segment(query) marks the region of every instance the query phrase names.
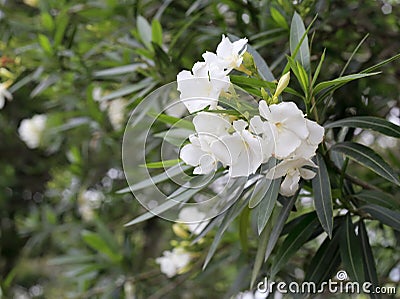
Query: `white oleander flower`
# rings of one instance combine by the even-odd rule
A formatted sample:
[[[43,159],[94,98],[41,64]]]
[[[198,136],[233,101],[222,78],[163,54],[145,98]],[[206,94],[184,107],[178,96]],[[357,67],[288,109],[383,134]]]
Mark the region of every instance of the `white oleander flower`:
[[[187,164],[195,167],[193,174],[207,174],[216,170],[218,161],[211,148],[212,144],[217,141],[223,136],[227,135],[231,125],[228,118],[220,114],[201,112],[194,117],[193,122],[197,133],[189,136],[189,140],[191,143],[186,145],[181,149],[180,158]]]
[[[177,76],[177,88],[180,92],[180,98],[191,114],[207,107],[208,106],[212,109],[216,109],[218,103],[218,99],[222,91],[227,91],[230,85],[230,80],[224,71],[214,64],[209,64],[205,62],[198,62],[193,65],[192,72],[185,70],[180,72]]]
[[[299,147],[295,150],[294,155],[294,157],[304,158],[305,159],[309,159],[315,155],[317,149],[319,144],[322,142],[324,135],[324,128],[317,123],[313,121],[306,119],[306,125],[309,132],[309,136],[304,140],[302,140],[302,142]]]
[[[2,109],[4,107],[6,100],[11,101],[13,98],[12,94],[7,90],[7,85],[5,83],[1,83],[0,86],[0,109]]]
[[[191,255],[182,248],[175,248],[171,251],[164,251],[163,256],[156,258],[156,263],[160,265],[161,272],[165,274],[169,278],[170,278],[178,274],[190,263],[191,259]]]
[[[179,214],[179,220],[184,222],[188,229],[192,234],[197,235],[201,233],[207,225],[210,222],[207,220],[203,220],[206,218],[206,214],[200,211],[195,207],[191,207],[186,207],[182,208]]]
[[[125,112],[127,104],[126,100],[122,98],[118,98],[108,102],[108,109],[107,111],[108,117],[113,128],[113,129],[117,131],[120,130],[125,123],[126,119]]]
[[[251,133],[246,129],[248,125],[244,120],[233,121],[233,126],[236,132],[231,135],[224,136],[219,140],[211,144],[211,149],[215,156],[225,165],[229,165],[229,176],[234,177],[247,176],[255,173],[262,163],[264,159],[263,146],[263,140],[258,136]]]
[[[221,69],[226,70],[229,72],[234,68],[238,68],[242,63],[243,59],[243,55],[246,51],[248,39],[244,38],[239,40],[232,43],[229,38],[222,34],[222,39],[218,46],[217,45],[216,54],[208,51],[202,55],[206,63],[210,64],[214,64],[218,65]]]
[[[300,176],[301,177],[306,180],[311,179],[315,176],[315,172],[311,170],[303,167],[307,166],[310,167],[317,168],[317,166],[314,162],[309,159],[299,158],[294,159],[287,159],[280,162],[280,163],[269,170],[266,175],[268,179],[274,179],[286,176],[282,183],[280,187],[280,194],[287,196],[291,196],[295,194],[299,187]]]
[[[263,127],[268,128],[268,133],[272,134],[275,142],[274,156],[279,159],[287,158],[299,147],[303,140],[304,140],[308,137],[309,133],[304,115],[294,102],[281,102],[281,103],[268,106],[265,101],[260,101],[259,106],[260,115],[268,122]]]
[[[21,139],[26,143],[28,147],[32,149],[37,148],[40,144],[41,139],[46,126],[47,116],[45,115],[36,115],[31,118],[22,120],[18,129],[18,132]]]

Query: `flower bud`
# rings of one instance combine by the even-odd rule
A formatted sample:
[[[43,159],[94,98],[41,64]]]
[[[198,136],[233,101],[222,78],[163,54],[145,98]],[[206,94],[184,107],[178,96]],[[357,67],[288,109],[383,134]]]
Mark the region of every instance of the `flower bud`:
[[[274,98],[279,96],[288,85],[290,80],[290,72],[285,73],[280,79],[278,83],[277,88],[274,95]]]

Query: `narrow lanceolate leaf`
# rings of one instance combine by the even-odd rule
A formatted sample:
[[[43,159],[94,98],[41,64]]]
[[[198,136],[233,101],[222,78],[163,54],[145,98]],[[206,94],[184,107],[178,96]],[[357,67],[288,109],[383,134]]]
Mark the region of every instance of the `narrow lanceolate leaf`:
[[[86,244],[98,252],[103,254],[109,257],[112,261],[117,262],[121,260],[122,256],[120,255],[111,248],[108,246],[107,242],[103,239],[97,234],[96,233],[84,230],[81,234],[83,239]]]
[[[267,261],[275,246],[279,238],[285,223],[289,216],[291,210],[297,198],[298,194],[298,192],[288,200],[281,210],[279,214],[270,236],[266,251],[264,261]]]
[[[365,212],[369,213],[374,219],[376,219],[398,231],[400,231],[400,212],[396,211],[383,207],[373,204],[368,204],[370,205],[365,205],[360,208]]]
[[[321,245],[312,259],[310,263],[307,271],[305,275],[305,281],[310,281],[315,282],[317,286],[322,282],[327,280],[331,278],[340,262],[339,243],[339,234],[335,233],[332,239],[327,237]]]
[[[249,203],[249,208],[255,208],[261,201],[270,189],[271,187],[272,181],[267,179],[264,175],[263,177],[259,179],[255,185],[254,189],[253,189]]]
[[[173,198],[167,198],[165,202],[162,204],[156,207],[150,211],[145,213],[141,215],[129,222],[124,225],[125,227],[134,225],[152,218],[170,209],[178,204],[180,204],[186,202],[195,194],[201,190],[193,188],[184,192]]]
[[[302,20],[299,14],[296,11],[293,16],[290,31],[290,50],[293,55],[297,46],[301,41],[301,44],[295,57],[296,60],[299,61],[304,68],[308,72],[310,69],[310,52],[308,42],[308,38],[309,37],[305,36],[302,42],[301,40],[306,33],[306,29]]]
[[[352,81],[355,80],[370,76],[374,76],[375,75],[380,74],[380,72],[373,72],[375,73],[371,73],[361,74],[362,73],[348,75],[334,79],[335,80],[325,81],[317,84],[314,89],[313,91],[314,95],[327,88],[330,88],[331,91],[335,90],[336,88]]]
[[[278,196],[281,179],[276,179],[271,182],[270,183],[266,193],[262,199],[260,203],[257,208],[257,222],[258,234],[260,234],[264,229],[269,220],[273,210]]]
[[[175,177],[182,174],[187,169],[191,168],[191,166],[185,165],[181,163],[168,169],[164,172],[137,183],[130,186],[117,191],[116,193],[119,194],[137,191],[159,183]]]
[[[150,49],[151,49],[152,33],[152,28],[151,26],[145,18],[139,15],[137,18],[136,26],[141,39],[142,39],[143,44]]]
[[[167,160],[155,162],[149,162],[143,165],[139,165],[140,167],[153,168],[164,168],[173,166],[177,164],[182,161],[179,159],[170,159],[172,160]]]
[[[363,253],[364,264],[365,276],[365,280],[372,283],[373,287],[377,287],[379,286],[378,277],[377,275],[375,263],[372,251],[369,241],[368,236],[365,225],[363,221],[359,221],[359,237],[361,242],[361,246]],[[381,298],[379,294],[370,294],[371,298]]]
[[[351,159],[357,162],[373,171],[377,174],[391,182],[399,186],[400,186],[400,182],[397,175],[391,167],[375,152],[371,149],[363,145],[357,143],[349,142],[341,142],[343,143],[338,143],[332,146],[331,149],[333,151],[341,152]]]
[[[314,213],[310,213],[307,217],[304,217],[297,227],[294,228],[288,235],[284,241],[273,262],[271,272],[271,277],[275,277],[275,276],[282,267],[282,266],[286,264],[291,256],[305,243],[306,243],[314,231],[318,226],[318,221]]]
[[[260,240],[257,249],[257,251],[253,268],[252,272],[251,283],[250,288],[252,288],[254,284],[255,283],[259,272],[264,262],[264,258],[268,242],[272,227],[272,222],[269,222],[269,224],[265,226],[260,235]]]
[[[327,130],[328,128],[343,127],[349,127],[356,128],[369,129],[386,135],[391,137],[400,138],[400,126],[397,125],[382,118],[367,116],[358,116],[356,117],[351,117],[332,122],[324,126]]]
[[[241,212],[246,206],[248,203],[248,199],[244,198],[240,198],[242,199],[237,200],[231,208],[227,211],[223,220],[210,247],[209,251],[206,257],[203,267],[204,270],[214,255],[220,242],[222,237],[226,230],[233,221]]]
[[[331,190],[329,176],[325,163],[322,156],[318,154],[316,157],[316,164],[319,166],[316,170],[316,175],[312,181],[312,186],[314,194],[314,205],[320,222],[323,228],[327,233],[330,239],[332,237],[333,221],[333,212]]]
[[[356,198],[361,201],[362,201],[362,204],[373,204],[390,209],[395,209],[400,210],[400,199],[394,197],[390,194],[384,192],[372,190],[363,190],[359,193],[352,195]]]
[[[364,272],[362,254],[361,247],[358,239],[355,233],[355,230],[351,218],[349,214],[347,214],[346,219],[341,228],[341,232],[340,253],[342,261],[351,281],[358,282],[364,282]]]

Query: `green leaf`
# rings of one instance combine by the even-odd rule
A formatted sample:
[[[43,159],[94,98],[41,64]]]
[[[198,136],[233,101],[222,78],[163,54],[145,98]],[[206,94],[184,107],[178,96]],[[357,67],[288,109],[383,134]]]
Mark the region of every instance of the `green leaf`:
[[[373,204],[368,204],[370,205],[365,205],[361,207],[361,210],[368,213],[375,219],[376,219],[398,231],[400,231],[400,212],[396,211],[383,207]]]
[[[271,7],[270,10],[271,16],[274,21],[281,27],[285,29],[289,29],[288,23],[287,22],[285,18],[278,10],[273,7]]]
[[[143,167],[145,167],[150,169],[153,168],[164,168],[173,166],[181,162],[181,160],[179,159],[170,159],[172,160],[167,160],[155,162],[150,162],[143,165],[143,164],[138,166]]]
[[[224,213],[225,215],[211,245],[203,266],[203,270],[205,269],[217,250],[218,245],[223,235],[228,227],[247,205],[249,200],[249,197],[243,197],[239,199]],[[246,178],[240,178],[236,181],[238,185],[244,185]]]
[[[297,61],[292,58],[292,57],[289,56],[287,57],[290,67],[298,80],[302,89],[303,89],[305,95],[309,94],[308,93],[308,91],[309,81],[308,76],[305,70],[301,64]]]
[[[181,128],[186,129],[193,131],[195,130],[193,123],[190,121],[172,116],[162,113],[155,113],[151,111],[150,110],[147,114],[157,119],[157,121],[160,121],[167,124],[173,125],[173,127]]]
[[[122,260],[122,256],[118,254],[119,253],[113,251],[113,249],[108,246],[107,242],[103,239],[97,234],[89,231],[84,230],[81,234],[83,239],[86,244],[98,252],[103,254],[110,258],[113,262],[118,262]]]
[[[141,39],[143,43],[148,49],[152,50],[152,44],[151,46],[152,36],[152,28],[148,22],[143,16],[139,15],[137,16],[136,25],[137,29]]]
[[[325,128],[346,127],[368,129],[373,130],[391,137],[400,138],[400,126],[397,125],[382,118],[375,117],[369,116],[357,116],[355,117],[351,117],[335,121],[324,125]]]
[[[340,255],[345,268],[350,278],[350,280],[360,282],[364,282],[364,272],[362,254],[361,247],[358,239],[355,233],[355,229],[352,222],[351,218],[349,214],[347,214],[345,221],[342,226],[341,229]]]
[[[173,129],[169,128],[171,129],[154,134],[153,136],[157,138],[161,138],[165,141],[179,148],[181,147],[193,132],[193,130],[189,130],[180,128]]]
[[[152,41],[160,46],[162,45],[162,36],[163,38],[162,32],[162,28],[160,23],[157,19],[153,19],[152,22],[151,26],[152,28]]]
[[[316,85],[313,91],[314,95],[318,93],[327,88],[330,88],[330,92],[340,87],[345,84],[355,80],[376,75],[381,73],[379,72],[376,72],[372,73],[363,73],[347,75],[342,77],[337,78],[333,80],[321,82]]]
[[[275,277],[275,276],[282,267],[283,265],[287,264],[289,259],[303,244],[307,242],[314,231],[318,226],[318,221],[315,213],[311,213],[303,218],[299,225],[294,228],[288,235],[280,247],[280,249],[277,253],[272,263],[271,273],[271,277]]]
[[[365,280],[372,283],[373,287],[378,287],[379,285],[373,253],[370,245],[367,231],[363,220],[359,221],[359,236],[361,244],[363,255],[365,274]],[[380,294],[370,294],[371,298],[380,298]]]
[[[325,59],[325,54],[326,50],[325,48],[322,54],[318,65],[315,71],[312,79],[312,83],[311,84],[313,88],[315,84],[318,77],[323,63]]]
[[[276,83],[270,82],[267,81],[254,78],[241,76],[237,75],[230,75],[231,83],[235,84],[242,87],[243,86],[248,86],[258,88],[262,88],[260,87],[266,88],[270,90],[272,90],[276,88]]]
[[[151,85],[155,86],[155,83],[154,83],[152,78],[147,78],[135,84],[129,85],[127,85],[119,89],[108,94],[101,98],[101,101],[105,101],[121,97],[126,96],[143,89],[148,87]]]
[[[65,34],[67,28],[70,20],[68,14],[64,12],[62,12],[56,17],[55,22],[56,26],[56,30],[54,36],[54,46],[57,47],[62,44]]]
[[[306,34],[306,29],[302,20],[299,14],[295,12],[292,19],[290,31],[290,50],[293,55],[298,45],[301,44],[295,57],[295,58],[304,68],[308,73],[310,69],[310,52],[308,42],[308,38]]]
[[[41,16],[41,23],[44,28],[49,31],[53,31],[55,25],[52,17],[49,13],[45,12],[42,12],[40,18]]]
[[[176,196],[171,196],[171,195],[165,199],[165,202],[158,206],[152,209],[152,210],[141,215],[129,222],[124,225],[125,227],[134,225],[152,218],[157,215],[159,215],[164,212],[179,204],[186,202],[191,199],[194,194],[198,193],[201,189],[199,188],[185,188],[181,187],[180,189],[187,189],[187,191],[184,191],[180,193]]]
[[[249,206],[251,209],[256,207],[261,201],[270,189],[271,185],[271,180],[268,179],[264,176],[257,181],[253,190],[251,196],[249,203]]]
[[[98,77],[116,76],[125,74],[135,72],[137,69],[146,67],[146,64],[142,63],[134,63],[128,65],[120,66],[106,69],[93,72],[93,76]]]
[[[373,204],[391,209],[396,209],[400,210],[400,200],[395,198],[390,194],[384,192],[372,190],[363,190],[357,194],[353,194],[353,198],[354,197],[363,202],[363,204]]]
[[[282,179],[276,179],[271,182],[268,182],[268,187],[265,194],[257,208],[257,222],[258,234],[260,234],[264,229],[269,220],[273,210],[278,196],[281,180]]]
[[[264,262],[264,260],[265,254],[272,228],[273,222],[274,221],[271,221],[264,227],[260,235],[260,239],[259,243],[257,247],[257,251],[256,255],[252,272],[250,288],[253,288],[253,286],[256,281],[259,272]]]
[[[240,215],[239,228],[239,234],[241,246],[244,254],[247,254],[248,250],[248,235],[249,221],[250,209],[248,208],[244,208]]]
[[[130,192],[132,192],[143,189],[175,177],[179,175],[184,171],[192,167],[187,165],[178,164],[178,165],[172,167],[168,169],[164,172],[155,176],[142,181],[130,186],[117,191],[116,193],[119,194]]]
[[[311,260],[305,275],[305,281],[313,281],[318,285],[332,277],[332,275],[336,269],[340,262],[339,243],[339,234],[335,233],[331,240],[328,236],[318,249],[316,253]]]
[[[44,51],[47,54],[52,56],[53,54],[53,48],[51,43],[47,36],[46,36],[42,34],[38,34],[38,40],[41,47]]]
[[[316,164],[319,166],[316,170],[316,176],[312,180],[312,186],[314,194],[314,203],[318,218],[323,228],[327,233],[330,239],[332,237],[333,221],[333,206],[331,192],[331,188],[328,171],[322,156],[319,154],[317,154],[316,159]]]
[[[280,212],[276,222],[273,227],[266,251],[264,261],[267,261],[275,246],[279,238],[285,223],[289,216],[291,210],[296,200],[298,195],[299,190],[296,194],[288,199],[283,207]]]
[[[362,71],[360,72],[363,73],[369,73],[387,64],[400,58],[400,53],[394,56],[383,61]]]
[[[343,153],[348,157],[373,171],[377,174],[391,182],[392,182],[400,187],[400,182],[397,175],[387,163],[375,152],[371,149],[363,145],[357,143],[349,142],[341,142],[343,143],[338,143],[332,146],[330,150]]]

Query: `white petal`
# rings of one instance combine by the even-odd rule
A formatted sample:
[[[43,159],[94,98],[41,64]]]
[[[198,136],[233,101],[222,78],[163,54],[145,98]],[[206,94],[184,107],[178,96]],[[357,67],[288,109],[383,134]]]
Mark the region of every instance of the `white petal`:
[[[247,47],[247,45],[246,47],[248,41],[247,38],[245,38],[238,40],[233,43],[233,52],[238,54],[243,53],[246,51]]]
[[[203,53],[202,56],[204,60],[207,64],[218,64],[219,60],[217,55],[214,53],[210,52],[206,51],[208,52]]]
[[[215,157],[225,165],[231,165],[238,160],[239,155],[243,147],[243,142],[239,135],[228,135],[223,137],[219,140],[211,144],[211,150]]]
[[[310,144],[317,145],[322,142],[324,134],[324,128],[317,123],[313,121],[309,120],[306,120],[306,124],[309,132],[308,140]]]
[[[232,164],[230,165],[229,169],[229,173],[231,177],[236,177],[247,176],[251,174],[252,172],[251,166],[249,153],[245,151],[242,151],[239,156],[237,160]]]
[[[200,158],[205,154],[200,148],[195,146],[191,144],[186,144],[181,150],[180,154],[180,158],[187,164],[193,166],[198,166],[200,163]]]
[[[280,187],[280,194],[282,194],[284,196],[293,196],[296,192],[299,187],[299,185],[298,183],[300,179],[300,176],[299,171],[294,171],[291,175],[287,174]]]
[[[193,123],[197,132],[200,133],[209,133],[213,135],[218,136],[226,135],[231,125],[228,117],[225,117],[220,114],[204,112],[199,112],[193,119]]]
[[[271,120],[271,112],[266,102],[267,101],[261,100],[259,103],[259,110],[260,114],[263,118],[267,120]]]
[[[218,45],[216,50],[216,54],[220,57],[224,57],[229,56],[232,54],[233,46],[228,37],[226,37],[223,35],[222,34],[222,39],[220,43]]]
[[[250,119],[250,127],[249,127],[251,131],[252,132],[256,134],[262,134],[264,131],[264,122],[262,121],[260,116],[256,115]]]
[[[248,125],[247,122],[241,119],[240,120],[234,121],[233,124],[234,129],[238,132],[240,132],[244,130],[245,130]]]
[[[276,142],[275,155],[277,158],[282,159],[286,158],[292,153],[296,150],[296,149],[301,143],[301,141],[297,135],[292,132],[288,130],[283,130],[285,131],[280,132],[276,138]]]
[[[315,177],[316,173],[311,170],[303,168],[300,168],[299,171],[302,178],[307,180],[311,179]]]
[[[296,149],[295,154],[296,157],[301,158],[308,159],[314,156],[318,146],[316,145],[312,145],[305,141],[302,141],[302,142],[298,148]]]
[[[2,109],[4,107],[5,103],[5,98],[4,97],[0,95],[0,109]]]
[[[207,174],[212,172],[216,170],[217,166],[217,162],[214,157],[209,154],[205,153],[200,157],[199,166],[197,167],[193,170],[193,174]]]

